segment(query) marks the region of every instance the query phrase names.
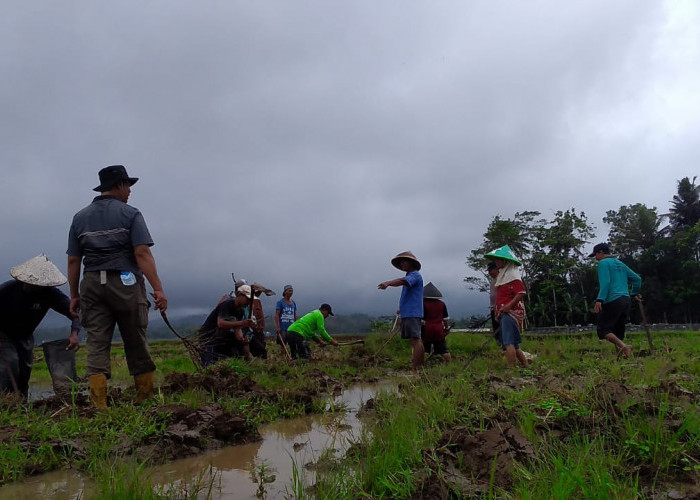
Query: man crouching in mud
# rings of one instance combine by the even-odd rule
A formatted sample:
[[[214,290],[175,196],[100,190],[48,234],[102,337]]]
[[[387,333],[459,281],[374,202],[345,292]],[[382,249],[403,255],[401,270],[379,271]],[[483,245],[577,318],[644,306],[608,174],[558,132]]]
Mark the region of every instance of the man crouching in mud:
[[[615,347],[619,356],[629,358],[632,352],[632,347],[624,343],[625,327],[629,312],[631,302],[630,295],[641,302],[640,292],[642,278],[620,261],[610,255],[610,249],[608,243],[600,243],[595,246],[589,257],[594,257],[598,262],[598,276],[600,288],[594,307],[594,311],[598,316],[597,333],[600,340],[604,339],[612,343]],[[632,290],[628,291],[628,282],[632,283]]]
[[[222,359],[233,357],[243,357],[247,360],[252,359],[249,346],[249,341],[243,330],[254,326],[254,320],[246,319],[246,308],[252,299],[251,287],[246,284],[238,287],[235,291],[235,295],[220,302],[208,316],[198,331],[199,341],[203,348],[201,361],[204,367],[211,365]]]
[[[421,321],[423,317],[423,280],[419,271],[422,265],[410,250],[399,254],[391,259],[391,264],[407,274],[403,277],[383,282],[378,285],[379,290],[384,290],[389,287],[395,287],[402,286],[398,313],[401,319],[401,338],[410,340],[412,348],[412,369],[415,374],[424,362],[424,347],[421,337]]]
[[[506,245],[485,255],[485,257],[494,261],[498,269],[498,274],[494,283],[496,294],[495,316],[500,325],[502,349],[505,353],[507,362],[510,367],[516,366],[516,358],[524,367],[528,367],[528,361],[520,346],[522,341],[521,334],[524,325],[525,315],[524,298],[526,291],[518,267],[522,264],[513,256],[510,246]]]

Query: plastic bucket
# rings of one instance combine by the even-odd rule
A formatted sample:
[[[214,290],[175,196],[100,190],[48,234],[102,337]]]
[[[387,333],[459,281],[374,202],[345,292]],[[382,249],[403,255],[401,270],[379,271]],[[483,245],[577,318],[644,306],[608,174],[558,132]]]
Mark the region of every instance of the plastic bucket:
[[[41,345],[44,355],[52,380],[54,391],[58,397],[66,397],[70,395],[71,387],[72,382],[76,380],[77,377],[75,359],[75,350],[66,350],[69,344],[68,338],[53,341],[43,342]]]

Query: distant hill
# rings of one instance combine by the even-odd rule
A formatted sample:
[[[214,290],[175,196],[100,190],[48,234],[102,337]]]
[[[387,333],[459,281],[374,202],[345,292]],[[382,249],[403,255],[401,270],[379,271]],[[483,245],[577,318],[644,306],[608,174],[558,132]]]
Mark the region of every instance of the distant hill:
[[[382,316],[378,317],[359,313],[350,315],[338,315],[327,318],[326,323],[326,329],[331,335],[338,334],[363,335],[379,328],[390,328],[395,317]],[[206,315],[202,314],[170,319],[171,323],[179,334],[187,336],[195,332],[205,320]],[[64,318],[61,318],[65,325],[60,327],[50,326],[44,327],[40,326],[35,333],[35,340],[37,345],[44,341],[66,338],[69,333],[69,326]],[[148,338],[152,340],[176,338],[173,334],[159,317],[151,318],[148,329]],[[474,317],[455,320],[456,328],[468,328],[482,318]],[[266,316],[266,330],[274,334],[274,319]],[[122,340],[117,330],[114,340],[118,341]],[[81,340],[85,340],[85,332],[81,331]]]

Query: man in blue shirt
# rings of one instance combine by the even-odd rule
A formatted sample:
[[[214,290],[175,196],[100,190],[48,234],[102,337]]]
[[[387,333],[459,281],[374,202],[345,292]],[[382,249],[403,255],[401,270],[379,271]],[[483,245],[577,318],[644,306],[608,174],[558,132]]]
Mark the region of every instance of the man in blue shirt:
[[[401,335],[403,339],[409,339],[412,347],[412,368],[415,373],[423,365],[424,357],[424,348],[421,338],[421,321],[423,317],[423,279],[419,272],[421,265],[417,258],[409,251],[397,254],[391,261],[393,266],[407,274],[403,277],[383,282],[378,285],[379,290],[384,290],[389,287],[403,286],[397,313],[401,319]]]
[[[613,343],[619,355],[629,358],[633,347],[624,343],[625,327],[631,302],[630,295],[637,300],[642,300],[639,294],[642,281],[641,277],[620,261],[610,255],[610,249],[608,243],[598,243],[588,257],[594,257],[598,262],[598,276],[600,288],[593,311],[598,314],[597,332],[599,339]],[[628,289],[631,282],[631,291]]]

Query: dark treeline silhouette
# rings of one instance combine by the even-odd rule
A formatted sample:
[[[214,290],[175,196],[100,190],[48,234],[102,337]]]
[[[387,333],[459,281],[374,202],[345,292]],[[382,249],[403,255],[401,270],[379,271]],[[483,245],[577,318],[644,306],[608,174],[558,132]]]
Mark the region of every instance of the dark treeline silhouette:
[[[549,221],[535,211],[518,212],[509,220],[496,215],[487,228],[482,245],[468,253],[467,264],[471,269],[484,273],[482,277],[465,277],[470,288],[486,291],[488,286],[484,271],[486,266],[485,253],[506,244],[510,246],[523,263],[523,277],[527,287],[528,322],[530,326],[586,325],[596,320],[591,308],[598,291],[596,260],[587,257],[596,241],[593,240],[595,227],[588,222],[586,215],[572,208],[565,211],[557,211]],[[616,210],[608,210],[603,220],[609,227],[608,238],[613,254],[643,277],[642,293],[649,323],[691,323],[700,321],[700,187],[695,184],[696,179],[686,177],[677,182],[677,193],[673,196],[667,213],[659,214],[656,207],[650,208],[641,203],[623,206]],[[632,322],[641,321],[637,306],[632,304]]]

